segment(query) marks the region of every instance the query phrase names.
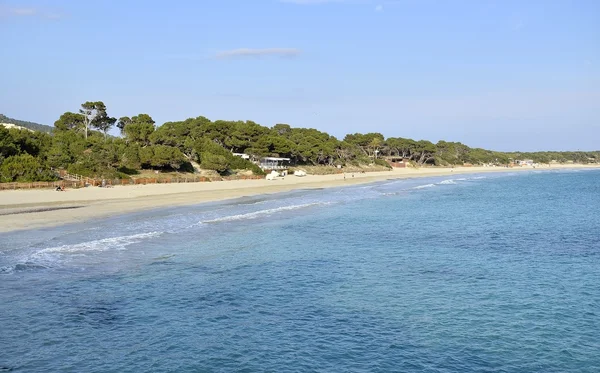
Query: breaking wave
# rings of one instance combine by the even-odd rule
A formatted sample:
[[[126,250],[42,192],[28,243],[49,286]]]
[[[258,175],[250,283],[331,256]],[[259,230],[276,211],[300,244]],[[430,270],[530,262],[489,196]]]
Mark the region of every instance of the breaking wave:
[[[458,184],[454,181],[456,180],[448,179],[450,180],[444,180],[439,183],[441,185],[449,185]]]
[[[123,250],[128,246],[142,241],[146,239],[157,237],[163,234],[163,232],[151,232],[139,234],[107,238],[74,244],[70,244],[46,248],[35,251],[18,259],[16,264],[2,267],[0,267],[0,273],[5,274],[9,274],[18,271],[36,270],[54,268],[61,265],[64,260],[66,255],[84,255],[88,252],[98,252],[112,250]]]
[[[70,245],[65,245],[43,249],[34,254],[63,253],[79,253],[91,251],[122,250],[127,246],[141,241],[148,238],[156,237],[162,234],[164,232],[151,232],[147,233],[144,233],[126,236],[113,237]]]
[[[201,223],[215,223],[233,221],[241,220],[254,219],[264,216],[267,216],[278,212],[294,210],[317,206],[329,205],[331,202],[318,202],[312,203],[286,206],[247,213],[235,215],[227,216],[209,220],[202,221]]]
[[[422,185],[411,188],[413,189],[421,189],[435,187],[435,184],[425,184],[427,185]]]

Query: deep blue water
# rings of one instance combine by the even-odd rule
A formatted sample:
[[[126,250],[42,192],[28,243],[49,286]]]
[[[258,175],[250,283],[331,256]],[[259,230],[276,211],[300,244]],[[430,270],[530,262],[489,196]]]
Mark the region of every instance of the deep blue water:
[[[395,181],[344,188],[304,191],[126,215],[115,218],[64,227],[0,235],[0,371],[27,372],[503,372],[600,372],[600,171],[588,170],[463,176]]]

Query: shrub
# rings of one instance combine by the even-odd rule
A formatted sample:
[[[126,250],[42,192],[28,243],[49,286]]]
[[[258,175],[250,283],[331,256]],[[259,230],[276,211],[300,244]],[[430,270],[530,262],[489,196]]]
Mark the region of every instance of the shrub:
[[[392,169],[392,167],[389,163],[382,159],[375,159],[374,164],[377,165],[382,166],[387,168]]]
[[[228,160],[225,156],[212,154],[212,153],[205,152],[200,155],[201,163],[201,168],[209,170],[214,170],[220,173],[225,171],[229,168],[229,164]]]
[[[49,170],[43,167],[37,159],[29,154],[21,154],[23,155],[10,156],[3,161],[0,167],[0,182],[14,182],[49,181],[56,180],[56,176]]]
[[[246,170],[244,169],[250,170],[256,175],[264,175],[264,171],[259,167],[255,164],[243,158],[231,155],[231,159],[229,163],[229,168],[233,170]]]
[[[139,159],[142,167],[147,168],[160,168],[158,169],[171,168],[177,170],[180,166],[186,162],[185,157],[178,148],[165,145],[154,145],[151,146],[140,148],[139,155]]]

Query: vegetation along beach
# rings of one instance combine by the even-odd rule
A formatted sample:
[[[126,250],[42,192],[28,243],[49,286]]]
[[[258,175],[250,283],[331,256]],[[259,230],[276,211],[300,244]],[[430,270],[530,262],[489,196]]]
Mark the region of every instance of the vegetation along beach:
[[[4,117],[5,121],[24,126],[5,128],[0,125],[0,140],[2,144],[0,175],[7,188],[32,188],[26,182],[67,180],[67,193],[55,193],[53,186],[44,190],[4,190],[0,195],[2,231],[39,227],[149,208],[190,204],[296,189],[347,185],[398,178],[431,176],[450,174],[515,170],[594,166],[600,161],[600,152],[557,152],[509,153],[470,148],[460,143],[441,141],[435,144],[425,140],[418,141],[402,138],[385,138],[381,133],[351,134],[340,140],[316,129],[296,128],[281,123],[269,128],[250,121],[211,121],[203,116],[179,122],[169,122],[157,128],[150,115],[144,114],[116,119],[108,116],[105,105],[101,102],[85,102],[78,113],[66,112],[45,132],[45,127]],[[308,168],[313,172],[305,177],[295,177],[292,170],[288,177],[279,177],[274,180],[241,180],[250,175],[265,175],[263,169],[251,161],[274,156],[288,160],[287,170]],[[133,184],[137,176],[160,177],[163,173],[185,180],[185,176],[206,175],[204,183],[167,183],[152,185]],[[115,122],[123,136],[116,137],[106,135]],[[106,181],[116,179],[120,185],[115,188],[107,188]],[[70,175],[78,175],[78,179],[72,180]],[[71,210],[57,213],[56,209]]]

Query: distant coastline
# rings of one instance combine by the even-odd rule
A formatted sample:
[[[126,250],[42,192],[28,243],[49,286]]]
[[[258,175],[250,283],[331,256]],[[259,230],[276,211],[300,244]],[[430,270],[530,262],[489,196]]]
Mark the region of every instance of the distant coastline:
[[[300,189],[315,189],[347,186],[382,181],[390,179],[417,178],[491,172],[523,172],[532,171],[600,168],[600,165],[554,165],[550,167],[535,168],[529,167],[505,168],[501,167],[476,167],[397,169],[390,171],[366,173],[346,173],[331,175],[309,175],[305,177],[289,176],[275,180],[240,180],[204,183],[161,184],[106,188],[85,188],[60,192],[49,190],[20,190],[0,191],[0,209],[11,214],[0,214],[0,232],[56,226],[152,209],[191,205],[258,195],[285,192]]]

